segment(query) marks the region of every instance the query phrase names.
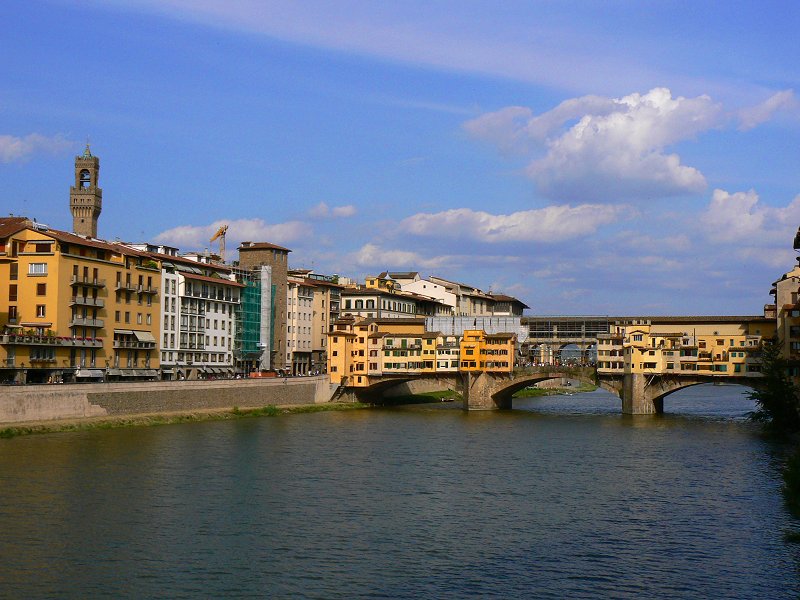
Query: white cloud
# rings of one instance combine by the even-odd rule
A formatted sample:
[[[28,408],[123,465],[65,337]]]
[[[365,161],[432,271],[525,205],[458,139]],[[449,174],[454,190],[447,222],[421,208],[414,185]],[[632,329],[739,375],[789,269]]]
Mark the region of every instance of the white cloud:
[[[228,221],[220,220],[207,225],[183,225],[166,230],[155,237],[156,242],[164,243],[187,250],[211,247],[210,239],[222,225],[228,225],[228,230],[226,236],[226,247],[235,248],[241,241],[268,242],[283,245],[308,238],[313,233],[311,227],[306,223],[298,221],[293,221],[277,224],[267,224],[260,218]]]
[[[351,256],[352,263],[359,267],[396,268],[413,268],[436,269],[445,267],[452,261],[452,257],[444,256],[425,257],[415,252],[395,249],[385,249],[370,243],[364,245]]]
[[[354,216],[356,213],[356,208],[352,205],[347,205],[331,207],[326,202],[320,202],[309,211],[309,217],[317,219],[338,218],[342,218]]]
[[[532,161],[526,170],[544,196],[563,201],[615,201],[621,199],[671,196],[701,192],[706,186],[705,178],[697,169],[682,164],[678,154],[664,152],[666,148],[721,124],[724,117],[721,106],[705,95],[694,98],[673,97],[667,88],[656,88],[645,94],[634,94],[618,99],[587,96],[563,102],[554,109],[538,116],[531,116],[530,110],[520,107],[510,107],[467,122],[464,127],[473,136],[493,142],[503,151],[525,149],[526,143],[545,148],[545,155]]]
[[[41,153],[58,154],[76,146],[76,142],[70,141],[59,135],[49,137],[36,133],[22,137],[17,137],[9,135],[0,135],[0,162],[7,163],[26,160],[34,154]]]
[[[743,109],[739,112],[740,126],[740,130],[749,130],[764,122],[768,121],[776,112],[797,107],[798,103],[792,90],[784,90],[773,95],[765,101],[755,106]]]
[[[405,219],[400,224],[399,229],[414,235],[447,238],[465,238],[490,243],[515,242],[557,242],[593,233],[601,226],[615,221],[631,209],[622,206],[604,205],[582,205],[574,207],[564,205],[498,215],[466,208],[453,209],[436,213],[419,213]]]
[[[332,216],[339,218],[355,216],[356,210],[355,206],[351,205],[345,205],[341,206],[333,207],[332,212]]]
[[[784,63],[770,55],[770,62],[760,61],[760,54],[741,50],[761,41],[757,35],[751,40],[737,39],[736,52],[730,53],[729,39],[704,38],[708,56],[713,56],[717,71],[700,69],[702,76],[689,73],[685,67],[690,45],[673,35],[655,36],[650,28],[628,28],[623,35],[607,22],[616,9],[607,9],[604,4],[581,3],[581,14],[565,20],[562,10],[551,10],[542,2],[504,2],[502,10],[493,10],[484,2],[366,2],[359,0],[336,2],[309,0],[303,2],[232,0],[94,0],[98,4],[130,10],[154,12],[167,17],[201,23],[208,26],[264,35],[287,41],[391,61],[531,82],[554,89],[603,91],[607,93],[670,81],[686,90],[718,89],[728,94],[746,95],[759,86],[747,80],[753,71],[772,74]],[[687,18],[686,11],[674,6],[669,22]],[[691,55],[696,68],[703,57]],[[719,74],[721,61],[726,65],[725,76]],[[748,53],[745,61],[730,58]],[[674,57],[665,63],[664,56]]]
[[[800,195],[796,196],[786,207],[774,207],[762,204],[756,191],[730,193],[717,188],[713,193],[711,202],[702,217],[700,224],[709,239],[714,242],[733,245],[736,255],[741,258],[777,267],[791,264],[792,259],[791,247],[797,227],[800,222]]]
[[[617,234],[615,244],[619,247],[635,250],[639,252],[652,252],[655,248],[665,252],[685,252],[690,250],[692,246],[691,238],[684,233],[671,233],[669,229],[675,226],[675,222],[669,222],[662,219],[655,228],[659,231],[659,235],[652,235],[652,229],[645,229],[641,231],[624,231]]]
[[[526,135],[526,124],[532,120],[532,112],[529,108],[518,106],[510,106],[497,111],[484,114],[463,124],[463,128],[472,136],[496,145],[502,153],[507,154],[528,151],[529,141]]]

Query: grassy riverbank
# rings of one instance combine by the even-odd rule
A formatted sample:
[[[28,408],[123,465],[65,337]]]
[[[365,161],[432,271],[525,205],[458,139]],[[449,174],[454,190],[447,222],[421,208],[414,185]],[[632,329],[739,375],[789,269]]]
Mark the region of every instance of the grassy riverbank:
[[[461,401],[462,399],[461,395],[452,390],[445,390],[443,391],[435,391],[401,396],[387,397],[382,399],[380,403],[383,406],[396,406],[412,404],[420,404],[440,402]]]
[[[597,389],[597,386],[581,382],[578,386],[559,387],[547,388],[530,387],[522,389],[514,394],[515,398],[537,397],[557,395],[571,395],[577,393],[591,392]]]
[[[359,403],[325,403],[321,404],[290,406],[268,406],[257,408],[237,408],[208,411],[199,411],[108,417],[98,417],[76,420],[53,421],[14,425],[0,429],[0,438],[12,438],[17,436],[59,432],[80,431],[129,427],[165,425],[183,423],[277,416],[281,415],[349,410],[368,408],[370,405]]]

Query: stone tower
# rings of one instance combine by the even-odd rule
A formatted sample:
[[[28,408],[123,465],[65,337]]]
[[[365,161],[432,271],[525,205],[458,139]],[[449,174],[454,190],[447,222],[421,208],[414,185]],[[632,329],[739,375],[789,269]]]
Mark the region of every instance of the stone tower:
[[[73,233],[93,238],[97,238],[97,223],[102,207],[102,190],[98,187],[99,167],[99,158],[92,155],[88,143],[82,156],[75,156],[75,185],[70,187],[70,208],[73,218]]]
[[[255,242],[244,241],[239,247],[239,268],[253,270],[265,266],[271,267],[271,286],[274,292],[272,305],[273,309],[270,314],[271,324],[271,338],[270,342],[271,366],[275,369],[286,369],[290,367],[291,363],[289,359],[291,351],[287,346],[287,291],[288,269],[288,255],[291,250],[280,246],[265,242]]]

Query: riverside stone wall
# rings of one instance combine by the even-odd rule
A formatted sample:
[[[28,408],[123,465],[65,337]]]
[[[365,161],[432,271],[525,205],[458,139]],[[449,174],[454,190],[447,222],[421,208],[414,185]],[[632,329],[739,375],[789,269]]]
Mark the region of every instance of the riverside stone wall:
[[[336,387],[330,385],[326,376],[280,379],[154,382],[10,386],[0,387],[0,424],[107,416],[117,416],[199,410],[261,407],[269,405],[304,405],[330,401]]]

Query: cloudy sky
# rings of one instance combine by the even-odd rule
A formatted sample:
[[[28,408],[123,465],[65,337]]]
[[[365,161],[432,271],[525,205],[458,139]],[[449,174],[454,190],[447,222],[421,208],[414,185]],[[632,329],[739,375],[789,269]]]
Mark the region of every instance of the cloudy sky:
[[[217,0],[4,0],[0,100],[0,179],[5,212],[30,216],[57,228],[70,229],[68,198],[73,158],[89,140],[100,161],[104,202],[99,235],[108,239],[161,241],[185,250],[203,250],[220,224],[228,224],[228,249],[245,240],[268,241],[292,248],[290,265],[359,278],[385,270],[415,270],[518,296],[532,307],[531,314],[759,314],[769,297],[770,283],[794,265],[793,237],[800,223],[800,4],[784,1],[471,1],[424,2]]]

